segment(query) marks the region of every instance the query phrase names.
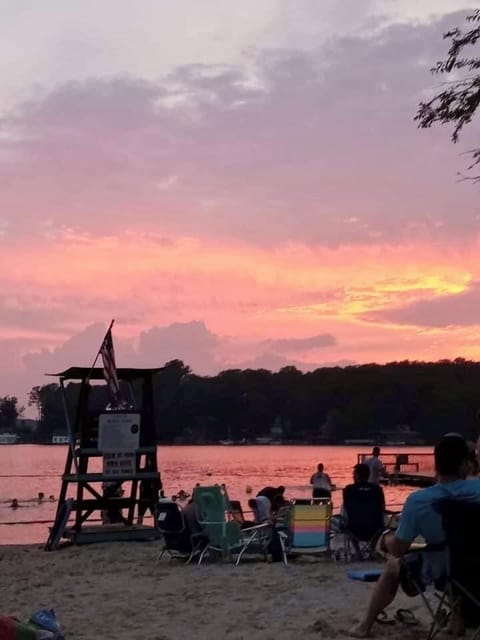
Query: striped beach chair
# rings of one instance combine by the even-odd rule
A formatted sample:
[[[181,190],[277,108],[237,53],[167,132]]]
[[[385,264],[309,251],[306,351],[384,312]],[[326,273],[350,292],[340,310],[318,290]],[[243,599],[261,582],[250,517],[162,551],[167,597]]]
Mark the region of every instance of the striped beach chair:
[[[330,551],[330,530],[332,511],[332,504],[329,498],[293,499],[291,505],[289,519],[288,532],[280,536],[285,549],[284,558],[285,563],[288,554],[315,555],[328,555]]]

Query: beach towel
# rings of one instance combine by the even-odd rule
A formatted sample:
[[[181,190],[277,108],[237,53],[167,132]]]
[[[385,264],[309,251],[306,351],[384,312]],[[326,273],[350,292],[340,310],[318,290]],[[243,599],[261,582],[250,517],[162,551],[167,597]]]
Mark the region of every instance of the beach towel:
[[[4,616],[0,616],[0,638],[7,640],[15,640],[15,621],[11,618]]]
[[[0,640],[45,640],[54,638],[53,634],[48,632],[36,629],[34,626],[27,624],[21,622],[12,617],[4,616],[0,616]]]
[[[382,569],[369,569],[367,570],[351,570],[347,572],[348,577],[353,580],[356,580],[368,582],[375,582],[379,579],[382,574]]]

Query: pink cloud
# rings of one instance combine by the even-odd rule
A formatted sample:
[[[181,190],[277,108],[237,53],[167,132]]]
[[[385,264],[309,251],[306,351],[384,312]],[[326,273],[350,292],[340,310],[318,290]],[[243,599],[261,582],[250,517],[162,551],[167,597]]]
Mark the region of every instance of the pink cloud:
[[[466,327],[480,325],[480,286],[479,282],[473,282],[463,291],[440,296],[432,298],[426,297],[406,305],[383,309],[366,315],[367,320],[373,322],[390,322],[400,325],[408,325],[433,328]]]
[[[397,25],[371,36],[337,38],[319,51],[259,51],[255,61],[259,84],[253,89],[241,69],[193,65],[181,67],[158,83],[125,77],[67,84],[28,103],[3,120],[3,131],[7,136],[0,145],[0,181],[3,209],[14,242],[17,227],[36,235],[70,227],[105,234],[132,226],[156,230],[159,225],[167,236],[192,235],[196,237],[241,238],[252,244],[276,246],[288,241],[329,246],[353,243],[395,243],[418,237],[460,241],[477,229],[477,200],[474,191],[454,182],[461,161],[442,130],[418,132],[412,120],[421,92],[433,84],[427,68],[444,50],[439,34],[460,17],[453,14],[439,22],[410,26]]]

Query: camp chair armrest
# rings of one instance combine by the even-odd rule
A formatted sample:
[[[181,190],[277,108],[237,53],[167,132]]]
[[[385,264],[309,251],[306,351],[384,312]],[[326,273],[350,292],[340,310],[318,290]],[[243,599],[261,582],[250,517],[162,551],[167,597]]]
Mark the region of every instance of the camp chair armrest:
[[[430,553],[442,551],[446,550],[446,543],[425,544],[417,543],[412,543],[412,547],[408,550],[408,554],[423,553]]]
[[[272,527],[272,524],[270,523],[265,522],[254,526],[242,529],[242,532],[251,532],[258,531]]]
[[[196,533],[191,533],[190,536],[191,539],[194,540],[197,538],[205,538],[207,534],[204,532],[194,532]]]

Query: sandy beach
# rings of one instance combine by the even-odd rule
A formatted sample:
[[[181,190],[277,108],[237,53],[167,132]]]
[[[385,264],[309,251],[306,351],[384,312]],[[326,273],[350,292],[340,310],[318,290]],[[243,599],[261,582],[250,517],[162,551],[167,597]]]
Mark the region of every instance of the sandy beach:
[[[6,546],[0,548],[0,591],[1,613],[27,619],[34,610],[43,607],[54,607],[68,640],[162,640],[220,639],[291,640],[301,638],[345,638],[349,628],[358,618],[366,603],[372,584],[349,581],[345,572],[354,565],[335,564],[332,560],[299,559],[289,565],[247,561],[237,567],[221,564],[210,564],[186,566],[165,556],[158,565],[154,563],[160,543],[112,543],[66,548],[46,554],[39,546]],[[420,600],[407,598],[401,594],[392,607],[392,615],[398,607],[409,607],[422,622],[418,627],[407,627],[397,622],[392,625],[375,625],[375,638],[416,640],[425,636],[427,621]]]

